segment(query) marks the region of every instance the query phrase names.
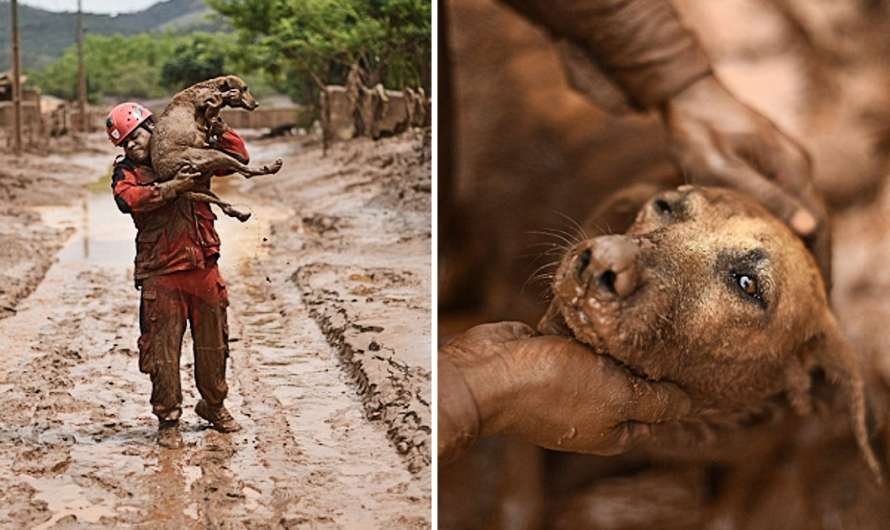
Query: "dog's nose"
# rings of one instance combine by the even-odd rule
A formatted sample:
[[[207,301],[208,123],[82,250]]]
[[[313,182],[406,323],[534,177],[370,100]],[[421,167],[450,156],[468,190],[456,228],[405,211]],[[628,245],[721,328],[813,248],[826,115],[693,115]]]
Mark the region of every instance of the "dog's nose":
[[[637,275],[636,264],[639,253],[639,244],[635,241],[620,235],[607,235],[585,241],[576,248],[577,258],[577,272],[580,282],[585,284],[592,280],[604,294],[609,294],[625,297],[634,291],[637,285]]]

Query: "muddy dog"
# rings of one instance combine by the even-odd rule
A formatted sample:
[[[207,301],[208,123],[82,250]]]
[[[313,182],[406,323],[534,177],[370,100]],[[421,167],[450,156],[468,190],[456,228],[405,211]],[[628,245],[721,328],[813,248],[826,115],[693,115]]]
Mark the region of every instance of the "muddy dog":
[[[802,242],[787,227],[749,197],[730,190],[685,186],[655,195],[642,208],[624,235],[605,235],[584,240],[570,248],[560,262],[552,283],[554,299],[539,327],[542,331],[569,334],[592,347],[597,353],[610,356],[644,379],[675,381],[693,397],[693,418],[707,427],[749,422],[766,408],[785,403],[801,418],[833,408],[834,417],[846,418],[863,457],[879,483],[884,472],[870,444],[866,424],[865,392],[856,353],[844,338],[829,305],[820,271]],[[657,438],[653,445],[673,443],[670,435]],[[681,436],[672,440],[688,446],[690,438]]]
[[[230,75],[215,78],[195,84],[177,93],[158,118],[151,139],[152,166],[162,182],[173,178],[179,171],[186,170],[206,175],[222,172],[238,172],[248,178],[258,175],[277,173],[282,165],[281,159],[275,160],[272,164],[258,168],[249,167],[224,152],[212,148],[214,139],[229,127],[219,116],[220,109],[225,106],[253,110],[259,105],[256,99],[251,95],[245,82],[237,76]],[[196,187],[192,191],[181,194],[186,198],[219,204],[225,213],[245,222],[249,215],[240,213],[222,201],[206,188]]]
[[[850,405],[861,436],[864,413],[855,353],[847,346],[829,308],[821,276],[805,246],[781,223],[745,196],[725,189],[684,186],[658,195],[644,207],[627,233],[586,239],[569,251],[560,263],[553,284],[554,299],[549,315],[561,317],[575,338],[616,359],[640,375],[653,380],[669,379],[680,384],[705,408],[743,408],[780,392],[786,392],[792,405],[802,414],[810,409],[810,373],[819,366],[831,380],[842,382],[845,398]]]
[[[823,528],[812,521],[831,505],[835,517],[877,522],[856,528],[879,528],[887,490],[882,488],[886,447],[872,448],[867,427],[866,390],[871,404],[883,409],[871,419],[885,417],[887,394],[866,387],[855,351],[844,338],[829,305],[820,271],[806,247],[789,229],[752,199],[732,190],[686,186],[652,195],[650,186],[638,190],[651,193],[625,233],[586,238],[568,247],[553,274],[551,307],[537,328],[544,333],[570,335],[645,379],[674,381],[688,392],[694,404],[687,421],[653,426],[654,439],[619,457],[602,458],[579,455],[550,454],[546,490],[558,500],[547,499],[548,526],[562,528],[700,528],[721,522],[720,528]],[[762,514],[786,503],[795,512]],[[626,194],[618,201],[625,206],[642,201]],[[516,486],[505,498],[530,490],[530,486]],[[596,214],[588,226],[604,226],[602,214]],[[622,222],[614,216],[607,221],[613,228]],[[621,507],[634,506],[633,514],[622,513]],[[884,430],[880,420],[871,427]]]

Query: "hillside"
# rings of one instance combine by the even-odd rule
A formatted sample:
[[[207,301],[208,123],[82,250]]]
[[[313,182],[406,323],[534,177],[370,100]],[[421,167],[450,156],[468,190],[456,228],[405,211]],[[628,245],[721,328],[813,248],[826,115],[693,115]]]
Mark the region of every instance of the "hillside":
[[[143,11],[115,16],[91,14],[84,13],[84,32],[105,35],[121,34],[128,35],[147,31],[184,30],[215,30],[221,27],[221,22],[210,20],[211,9],[204,4],[203,0],[170,0],[156,4]],[[51,12],[19,4],[19,18],[22,66],[26,73],[60,58],[65,48],[76,43],[76,12],[61,13]],[[10,1],[0,0],[0,72],[11,68]]]

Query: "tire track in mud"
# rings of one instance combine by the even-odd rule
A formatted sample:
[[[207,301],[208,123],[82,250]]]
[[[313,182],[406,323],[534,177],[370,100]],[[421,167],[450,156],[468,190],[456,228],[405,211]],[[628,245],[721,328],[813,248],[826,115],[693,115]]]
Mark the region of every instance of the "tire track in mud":
[[[180,451],[162,450],[156,444],[156,421],[149,410],[150,378],[137,370],[138,292],[132,288],[131,272],[79,262],[53,265],[37,290],[19,304],[15,315],[0,322],[0,474],[4,479],[0,494],[0,528],[129,528],[190,530],[202,528],[369,529],[430,529],[430,467],[408,472],[408,461],[394,450],[383,423],[368,421],[358,388],[313,318],[292,276],[297,267],[279,253],[269,257],[256,256],[222,272],[230,287],[232,336],[228,407],[245,429],[227,436],[208,429],[192,410],[199,397],[194,389],[190,343],[183,346],[182,373],[184,404],[182,427],[186,447]]]
[[[267,453],[272,446],[276,450],[264,463],[273,478],[283,473],[293,475],[288,488],[278,488],[277,498],[292,501],[281,504],[279,521],[285,528],[428,528],[430,503],[429,476],[409,474],[402,458],[393,450],[381,425],[367,421],[354,385],[339,365],[336,355],[302,303],[282,292],[278,280],[282,271],[264,269],[264,262],[253,262],[259,271],[240,281],[229,282],[234,304],[240,304],[234,315],[233,331],[241,336],[232,347],[232,363],[242,401],[241,409],[256,426],[257,437],[264,437]],[[285,457],[292,467],[284,471],[279,464]]]
[[[330,344],[337,350],[341,362],[362,396],[368,418],[384,424],[395,449],[406,456],[406,464],[411,471],[428,475],[432,457],[431,370],[431,151],[429,131],[417,129],[395,138],[372,141],[365,138],[332,144],[326,156],[319,150],[308,150],[299,157],[286,159],[286,164],[299,178],[251,180],[249,191],[280,203],[283,196],[293,200],[286,205],[299,213],[294,218],[273,224],[269,258],[276,270],[293,271],[290,275],[274,278],[282,293],[305,304]]]

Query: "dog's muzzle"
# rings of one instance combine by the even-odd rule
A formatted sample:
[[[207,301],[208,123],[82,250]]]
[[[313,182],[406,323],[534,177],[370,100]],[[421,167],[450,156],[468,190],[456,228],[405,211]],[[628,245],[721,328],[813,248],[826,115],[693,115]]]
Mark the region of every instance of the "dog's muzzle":
[[[575,273],[579,284],[584,285],[589,289],[595,286],[601,296],[622,298],[627,296],[635,290],[638,282],[637,263],[640,247],[638,242],[625,236],[619,235],[607,235],[584,241],[576,247]]]

